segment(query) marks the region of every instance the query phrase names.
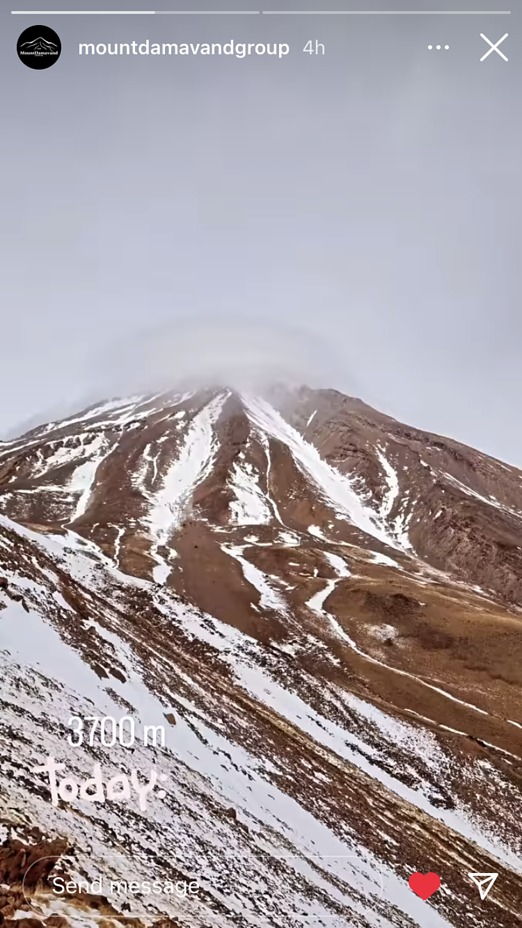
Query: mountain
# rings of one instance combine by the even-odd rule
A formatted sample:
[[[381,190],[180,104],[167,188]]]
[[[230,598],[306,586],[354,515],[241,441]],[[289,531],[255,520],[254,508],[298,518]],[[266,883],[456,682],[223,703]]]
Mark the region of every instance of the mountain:
[[[465,928],[509,928],[522,924],[522,472],[449,439],[410,428],[335,390],[274,390],[269,399],[218,388],[112,400],[0,444],[0,655],[1,671],[0,911],[8,924],[35,926],[191,925],[348,926],[355,928]],[[410,874],[439,873],[441,887],[425,902],[407,886]],[[53,757],[70,784],[53,798],[46,760]],[[470,872],[500,874],[486,900],[481,901]],[[138,790],[155,772],[157,787],[142,799]],[[67,881],[82,881],[81,891],[56,892]],[[89,777],[96,802],[78,788]]]
[[[44,52],[55,51],[57,47],[55,43],[45,39],[43,37],[39,37],[33,40],[28,41],[22,44],[21,48],[37,52]]]

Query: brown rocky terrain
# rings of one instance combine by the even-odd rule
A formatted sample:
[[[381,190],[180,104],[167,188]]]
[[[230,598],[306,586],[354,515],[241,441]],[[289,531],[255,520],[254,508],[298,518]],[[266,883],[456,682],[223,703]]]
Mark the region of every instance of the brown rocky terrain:
[[[180,925],[302,925],[312,917],[319,926],[469,926],[510,928],[522,922],[522,472],[448,439],[413,429],[334,391],[278,392],[277,402],[217,389],[111,401],[0,444],[0,634],[2,735],[0,820],[6,827],[0,888],[18,918],[63,919],[75,928],[133,915],[144,925],[166,918]],[[100,893],[102,913],[91,895],[55,899],[46,873],[23,899],[13,894],[32,843],[13,845],[12,830],[40,829],[37,847],[63,842],[54,855],[82,879],[98,875],[199,879],[198,898],[125,899]],[[33,768],[51,754],[85,778],[95,762],[119,771],[155,767],[172,785],[143,812],[130,803],[50,802],[49,787]],[[138,736],[134,745],[69,744],[70,717],[124,718],[135,719]],[[439,872],[443,884],[427,903],[417,899],[407,884],[415,870]],[[498,872],[491,894],[482,902],[468,872]],[[165,728],[165,744],[144,745],[147,725]]]

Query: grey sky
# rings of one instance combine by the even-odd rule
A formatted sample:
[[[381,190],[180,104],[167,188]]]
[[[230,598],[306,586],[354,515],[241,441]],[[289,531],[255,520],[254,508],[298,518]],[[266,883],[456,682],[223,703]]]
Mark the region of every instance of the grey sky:
[[[522,466],[520,260],[522,131],[520,127],[521,16],[501,17],[43,17],[60,34],[63,48],[59,63],[43,73],[24,68],[14,52],[17,35],[37,18],[12,16],[2,12],[3,135],[1,213],[0,435],[25,419],[109,390],[133,391],[158,375],[173,379],[181,372],[256,370],[290,370],[301,379],[345,390],[412,424],[445,433]],[[287,58],[177,57],[78,57],[78,42],[144,41],[281,41],[292,45]],[[495,54],[478,62],[487,47],[478,33],[497,39],[507,30],[507,65]],[[314,58],[300,51],[310,37],[326,43],[327,55]],[[432,0],[415,8],[456,8],[455,2]],[[427,51],[427,44],[450,44],[450,51]],[[488,0],[487,9],[505,9],[498,0]],[[83,0],[75,6],[99,8],[94,0]],[[111,0],[112,10],[129,5]]]

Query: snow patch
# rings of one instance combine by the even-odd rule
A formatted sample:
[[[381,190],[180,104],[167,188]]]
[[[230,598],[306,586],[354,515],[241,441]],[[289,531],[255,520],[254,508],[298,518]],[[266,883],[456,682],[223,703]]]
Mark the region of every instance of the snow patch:
[[[245,548],[241,546],[226,545],[222,545],[222,550],[238,561],[240,563],[245,578],[260,594],[260,598],[259,605],[263,608],[269,609],[286,614],[287,610],[286,602],[278,591],[274,590],[266,575],[246,559],[243,555]]]
[[[400,570],[402,569],[398,563],[394,560],[386,555],[382,554],[378,552],[371,552],[371,555],[373,563],[385,566],[389,566]]]
[[[71,520],[73,522],[80,518],[86,511],[88,507],[93,485],[94,485],[98,468],[100,464],[105,457],[107,452],[107,441],[103,435],[99,435],[94,440],[89,448],[90,458],[75,469],[69,484],[69,489],[75,493],[79,493],[79,497],[77,501],[76,508]]]
[[[376,450],[377,456],[386,476],[387,482],[387,489],[382,501],[380,513],[382,519],[385,520],[390,514],[394,506],[399,494],[399,482],[397,474],[395,470],[389,462],[381,448],[377,447]]]
[[[232,520],[236,525],[248,525],[252,524],[265,525],[271,522],[271,512],[267,501],[259,485],[259,477],[255,472],[253,466],[249,462],[245,462],[240,465],[235,462],[229,486],[233,490],[235,497],[230,504]]]

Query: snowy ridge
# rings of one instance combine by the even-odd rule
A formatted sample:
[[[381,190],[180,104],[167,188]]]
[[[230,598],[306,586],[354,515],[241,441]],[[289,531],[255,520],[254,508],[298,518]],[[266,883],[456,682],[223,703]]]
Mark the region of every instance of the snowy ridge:
[[[358,529],[392,547],[398,548],[399,544],[391,535],[382,521],[360,498],[349,479],[322,460],[316,448],[304,440],[297,430],[290,426],[275,409],[263,400],[249,395],[243,395],[243,402],[253,422],[267,433],[288,447],[301,470],[321,490],[327,503],[332,506],[340,517],[348,518]]]
[[[483,503],[484,503],[518,519],[522,519],[522,509],[514,509],[501,503],[494,497],[486,497],[463,483],[448,473],[443,473],[444,478],[459,490]]]
[[[165,474],[161,488],[154,496],[149,513],[149,525],[158,545],[164,544],[180,524],[188,507],[195,488],[210,473],[217,448],[214,439],[213,426],[219,415],[227,394],[223,392],[209,402],[194,418],[186,432],[185,441],[177,457],[170,466]]]

